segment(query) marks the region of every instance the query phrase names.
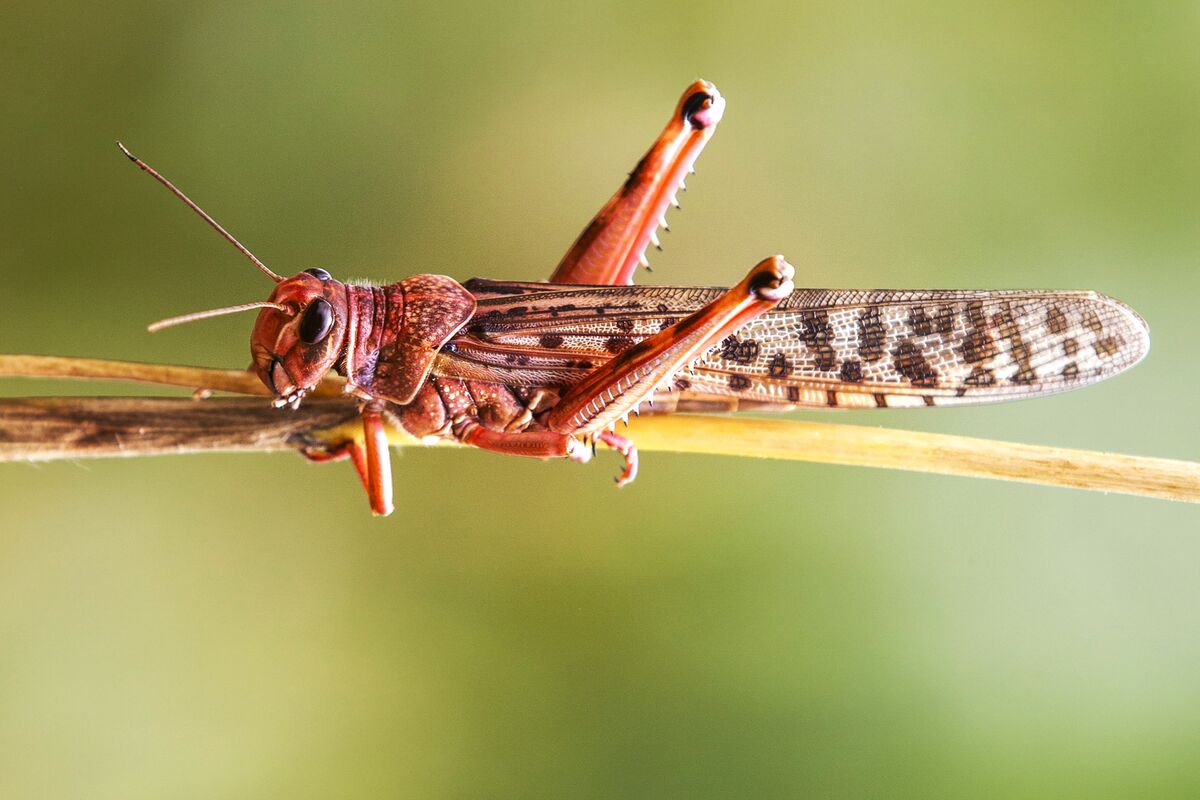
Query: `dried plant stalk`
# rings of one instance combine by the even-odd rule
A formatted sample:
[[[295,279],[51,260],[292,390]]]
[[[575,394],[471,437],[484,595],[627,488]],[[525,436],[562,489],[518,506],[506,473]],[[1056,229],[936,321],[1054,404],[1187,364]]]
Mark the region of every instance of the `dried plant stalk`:
[[[643,451],[669,451],[796,460],[1010,480],[1200,503],[1200,463],[1031,445],[951,435],[781,419],[678,414],[641,418],[631,425],[631,434]],[[328,381],[296,411],[274,409],[258,398],[220,398],[201,401],[169,398],[13,398],[0,400],[0,461],[218,451],[279,450],[360,436],[354,402],[341,394],[340,381]],[[265,395],[257,379],[244,372],[122,362],[25,356],[0,356],[0,376],[105,378],[122,379]],[[393,446],[413,445],[415,441],[401,430],[388,432]]]
[[[33,355],[0,355],[0,377],[91,379],[115,380],[204,389],[269,397],[269,392],[257,377],[244,370],[226,370],[111,360]],[[335,376],[327,377],[309,397],[340,397],[344,380]]]
[[[69,459],[224,451],[264,451],[290,449],[321,442],[319,434],[357,419],[357,408],[347,399],[311,399],[300,411],[279,411],[260,398],[222,398],[199,401],[177,398],[108,397],[0,398],[0,461]]]

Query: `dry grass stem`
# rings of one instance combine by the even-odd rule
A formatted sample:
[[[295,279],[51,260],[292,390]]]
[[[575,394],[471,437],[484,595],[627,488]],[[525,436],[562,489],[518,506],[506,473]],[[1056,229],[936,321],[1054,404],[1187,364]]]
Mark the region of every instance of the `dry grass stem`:
[[[1200,463],[1024,444],[951,435],[783,419],[678,414],[642,417],[631,424],[630,434],[642,451],[665,451],[782,459],[1008,480],[1200,503]],[[306,444],[343,440],[360,434],[354,402],[341,394],[341,381],[331,380],[322,385],[299,411],[275,410],[258,398],[219,398],[200,401],[170,398],[0,398],[0,461],[139,455],[194,452],[296,449]],[[0,376],[19,377],[119,379],[258,395],[267,394],[257,379],[245,372],[125,362],[34,356],[0,356]],[[408,434],[394,429],[389,436],[395,447],[417,444]]]

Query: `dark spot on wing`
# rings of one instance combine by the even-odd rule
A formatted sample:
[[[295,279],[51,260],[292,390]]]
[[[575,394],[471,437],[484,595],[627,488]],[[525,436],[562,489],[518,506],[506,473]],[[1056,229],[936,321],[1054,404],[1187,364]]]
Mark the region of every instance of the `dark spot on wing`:
[[[993,372],[985,367],[976,366],[964,381],[965,385],[972,388],[993,386],[995,382],[995,376]]]
[[[752,339],[739,341],[736,336],[730,336],[722,341],[721,358],[727,361],[745,365],[752,363],[757,357],[760,351],[759,343]]]
[[[778,352],[772,357],[768,367],[768,373],[770,377],[779,379],[788,377],[792,373],[793,369],[786,355],[782,352]]]
[[[924,387],[933,387],[938,385],[938,372],[928,361],[919,348],[910,341],[904,341],[893,350],[893,365],[901,375],[915,386]]]
[[[874,306],[864,311],[858,318],[859,336],[859,353],[862,360],[870,362],[881,359],[885,353],[883,349],[886,336],[886,331],[882,323],[879,309]]]
[[[1124,342],[1123,338],[1118,335],[1113,335],[1098,339],[1094,345],[1094,349],[1099,356],[1106,358],[1110,358],[1116,355],[1119,351]]]
[[[1056,306],[1052,306],[1047,310],[1046,319],[1047,330],[1052,334],[1058,335],[1066,332],[1068,328],[1068,322],[1066,316],[1062,310]]]
[[[1014,383],[1023,384],[1029,384],[1037,381],[1037,374],[1030,361],[1031,357],[1031,350],[1024,340],[1010,307],[1006,304],[1003,310],[992,317],[992,323],[996,330],[999,338],[1007,342],[1012,357],[1018,368],[1016,372],[1011,379]]]
[[[836,356],[831,344],[834,336],[829,322],[828,311],[818,309],[802,312],[800,324],[800,335],[805,344],[814,351],[815,367],[818,371],[832,371],[836,365]]]
[[[982,328],[987,326],[987,318],[983,308],[983,303],[980,301],[973,301],[968,304],[966,312],[968,323],[972,326]]]
[[[963,341],[959,349],[965,361],[969,363],[978,363],[986,360],[994,356],[997,350],[991,336],[984,330],[980,328],[973,328]]]
[[[926,336],[932,334],[933,330],[933,323],[927,315],[925,308],[919,305],[914,305],[910,312],[910,318],[909,322],[914,334],[918,336]]]
[[[938,308],[936,316],[936,327],[939,334],[946,335],[952,335],[954,327],[954,311],[952,307],[948,306],[943,306]]]
[[[605,343],[605,349],[609,352],[614,354],[619,353],[629,348],[634,342],[631,337],[622,335],[616,335],[608,338]]]
[[[848,359],[841,365],[840,376],[841,380],[850,383],[860,383],[863,379],[862,365],[858,360],[852,359]]]
[[[520,286],[515,286],[503,281],[495,281],[483,278],[472,278],[464,283],[463,287],[473,293],[483,292],[488,294],[503,295],[516,295],[525,294],[530,291],[528,287]]]

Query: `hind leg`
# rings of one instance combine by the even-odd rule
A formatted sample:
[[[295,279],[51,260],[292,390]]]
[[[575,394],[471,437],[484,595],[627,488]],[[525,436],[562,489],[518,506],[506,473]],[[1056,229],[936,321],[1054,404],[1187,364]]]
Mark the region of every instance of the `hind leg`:
[[[561,433],[584,434],[602,431],[629,414],[678,371],[753,319],[775,307],[793,291],[794,268],[780,256],[774,256],[759,263],[734,287],[690,316],[629,348],[588,374],[565,393],[546,419],[547,428]]]
[[[650,244],[658,245],[656,232],[659,227],[667,228],[665,214],[668,205],[678,205],[674,197],[722,117],[725,102],[713,84],[697,80],[684,92],[669,122],[623,185],[598,213],[564,257],[550,278],[550,283],[571,284],[630,285],[638,263],[648,267],[644,252]]]

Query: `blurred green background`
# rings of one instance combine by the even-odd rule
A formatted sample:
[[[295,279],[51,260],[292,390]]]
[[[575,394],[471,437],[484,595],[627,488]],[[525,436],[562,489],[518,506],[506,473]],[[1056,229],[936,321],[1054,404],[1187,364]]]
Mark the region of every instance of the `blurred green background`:
[[[313,466],[288,453],[0,466],[0,797],[34,797],[1195,797],[1200,790],[1200,515],[1193,506],[1025,486],[835,467],[647,454],[638,483],[616,494],[612,453],[587,467],[413,448],[395,456],[397,514],[374,521],[349,465]],[[691,79],[713,79],[730,102],[724,123],[702,159],[651,278],[662,283],[728,284],[762,256],[781,251],[798,267],[800,286],[1092,288],[1125,299],[1150,321],[1155,345],[1135,371],[1085,391],[1006,407],[839,415],[834,419],[1190,459],[1199,457],[1197,343],[1200,339],[1200,5],[1192,2],[955,4],[705,3],[244,4],[5,2],[0,30],[0,236],[4,289],[0,350],[243,367],[251,318],[231,317],[150,336],[143,325],[167,315],[266,297],[268,282],[115,150],[118,138],[177,182],[279,272],[322,266],[340,276],[392,280],[422,272],[541,279],[642,153]],[[2,394],[130,391],[129,387],[1,381]]]

